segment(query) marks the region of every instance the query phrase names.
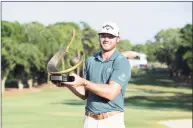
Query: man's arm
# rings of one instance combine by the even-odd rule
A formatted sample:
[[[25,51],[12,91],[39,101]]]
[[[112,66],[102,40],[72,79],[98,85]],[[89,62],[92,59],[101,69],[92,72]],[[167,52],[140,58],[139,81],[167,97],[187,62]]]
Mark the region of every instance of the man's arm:
[[[75,77],[75,81],[73,82],[64,82],[61,84],[69,88],[74,94],[82,99],[86,99],[87,97],[87,91],[90,91],[96,94],[97,95],[98,95],[109,100],[113,100],[120,92],[122,87],[120,87],[122,86],[113,81],[111,81],[107,84],[97,84],[80,77],[80,76],[77,75],[73,73],[73,74],[71,75]]]
[[[61,82],[55,82],[57,83],[53,83],[58,87],[66,87],[73,93],[78,97],[84,100],[87,99],[88,93],[88,92],[85,88],[84,86],[72,86],[65,84]]]
[[[113,100],[120,92],[122,87],[120,87],[122,86],[113,81],[110,81],[109,84],[96,84],[85,79],[84,80],[84,84],[83,84],[86,89],[100,96],[109,100]]]
[[[70,92],[73,92],[75,95],[83,100],[87,99],[88,93],[86,89],[84,88],[86,87],[80,86],[77,87],[73,86],[67,86],[68,89],[72,91]]]
[[[135,58],[138,56],[138,53],[134,51],[123,51],[125,52],[121,52],[123,56],[124,56],[128,59]]]

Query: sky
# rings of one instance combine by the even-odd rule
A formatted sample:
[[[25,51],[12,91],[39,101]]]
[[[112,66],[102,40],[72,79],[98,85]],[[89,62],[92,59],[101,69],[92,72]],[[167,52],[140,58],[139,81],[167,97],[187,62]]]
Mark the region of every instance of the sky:
[[[103,23],[108,21],[115,22],[119,26],[121,37],[121,39],[126,39],[130,40],[132,44],[142,44],[149,40],[154,41],[154,37],[161,29],[176,28],[180,28],[184,27],[188,23],[192,24],[192,2],[2,2],[1,4],[2,16],[2,20],[12,21],[17,21],[21,23],[25,23],[35,21],[37,21],[45,25],[53,24],[57,22],[73,22],[80,23],[81,20],[87,23],[94,29],[98,31]]]

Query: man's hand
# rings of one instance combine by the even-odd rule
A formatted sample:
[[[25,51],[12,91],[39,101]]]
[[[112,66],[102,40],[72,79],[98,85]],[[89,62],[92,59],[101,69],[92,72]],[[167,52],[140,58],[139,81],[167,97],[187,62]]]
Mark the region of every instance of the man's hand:
[[[70,75],[75,77],[75,80],[72,82],[53,82],[53,84],[54,84],[58,87],[74,87],[83,86],[85,81],[85,79],[80,77],[80,76],[77,75],[73,73]]]
[[[62,85],[69,87],[68,86],[78,87],[79,86],[83,86],[84,85],[86,80],[83,78],[82,78],[79,76],[73,73],[72,72],[71,76],[74,76],[75,80],[72,82],[62,82],[61,81]]]

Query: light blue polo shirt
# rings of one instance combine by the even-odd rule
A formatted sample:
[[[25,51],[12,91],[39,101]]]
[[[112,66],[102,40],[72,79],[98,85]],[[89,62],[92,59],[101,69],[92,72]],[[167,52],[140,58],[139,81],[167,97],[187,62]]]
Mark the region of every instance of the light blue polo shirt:
[[[86,110],[93,113],[97,114],[105,112],[116,111],[124,111],[124,98],[126,87],[131,76],[131,68],[129,63],[127,59],[116,49],[111,57],[107,60],[103,61],[101,57],[101,52],[98,53],[94,56],[88,58],[86,62],[86,67],[84,77],[88,80],[95,83],[106,84],[111,80],[121,85],[122,88],[120,93],[112,100],[109,100],[99,96],[89,91],[88,90],[88,95],[86,107]]]

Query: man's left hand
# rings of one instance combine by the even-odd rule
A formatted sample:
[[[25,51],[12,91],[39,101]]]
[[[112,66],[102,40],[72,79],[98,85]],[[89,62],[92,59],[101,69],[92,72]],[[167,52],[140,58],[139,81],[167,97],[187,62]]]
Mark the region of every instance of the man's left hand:
[[[71,76],[74,76],[75,80],[72,82],[61,82],[62,85],[70,86],[79,87],[77,86],[82,86],[84,83],[85,79],[80,77],[80,76],[77,75],[73,73],[72,72]]]

